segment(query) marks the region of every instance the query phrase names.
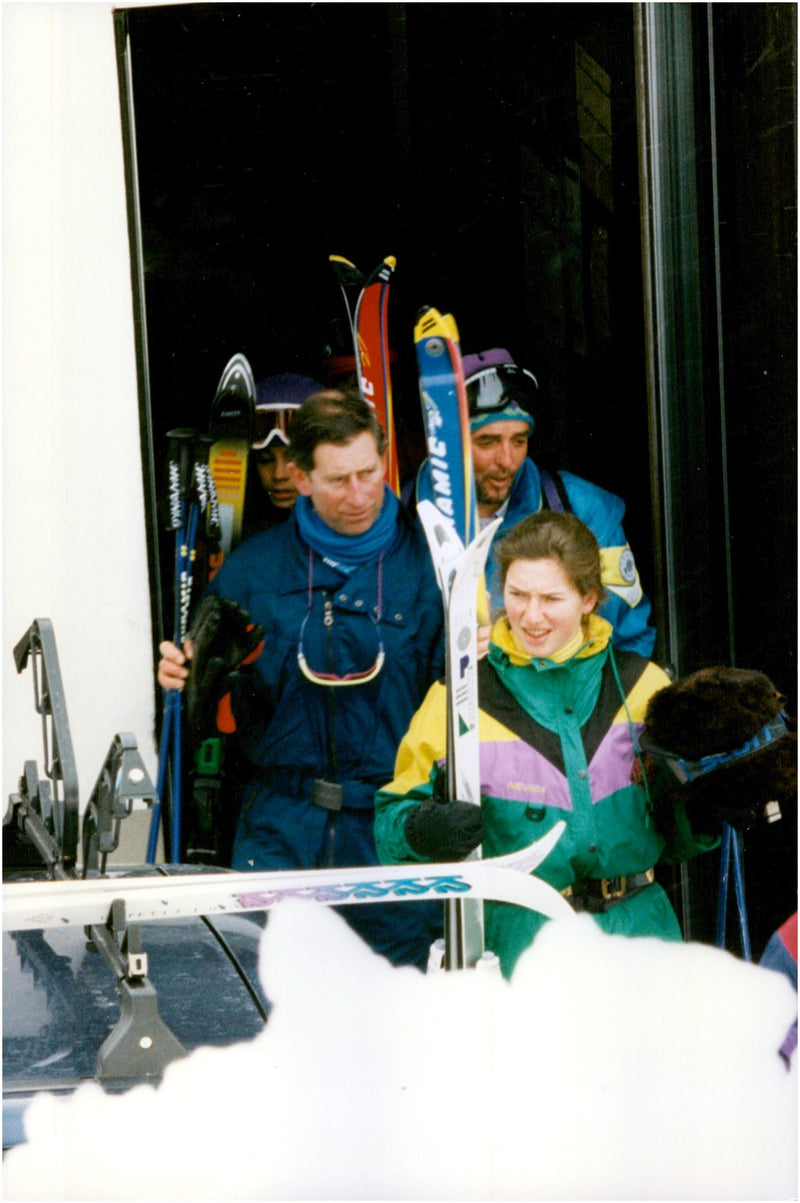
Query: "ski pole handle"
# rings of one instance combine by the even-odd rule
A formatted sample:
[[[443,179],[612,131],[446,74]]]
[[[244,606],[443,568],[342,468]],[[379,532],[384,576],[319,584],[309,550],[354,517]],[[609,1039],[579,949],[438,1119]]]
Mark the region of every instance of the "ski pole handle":
[[[184,517],[181,504],[186,498],[190,490],[192,478],[193,448],[196,431],[186,428],[177,428],[167,432],[168,444],[168,476],[169,530],[179,531],[183,525]]]
[[[198,433],[195,442],[194,467],[197,492],[201,510],[206,518],[205,533],[213,541],[218,541],[221,531],[219,505],[216,488],[209,464],[209,453],[214,440],[211,435]]]

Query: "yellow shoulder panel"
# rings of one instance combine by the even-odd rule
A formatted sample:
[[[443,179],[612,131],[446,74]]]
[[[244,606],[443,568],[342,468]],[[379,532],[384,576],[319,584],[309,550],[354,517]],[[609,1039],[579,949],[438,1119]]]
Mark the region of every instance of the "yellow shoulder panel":
[[[648,702],[653,695],[670,684],[670,680],[666,673],[653,662],[649,662],[645,671],[636,683],[627,698],[628,709],[633,722],[643,722]],[[614,722],[626,722],[627,718],[624,707],[620,707]]]

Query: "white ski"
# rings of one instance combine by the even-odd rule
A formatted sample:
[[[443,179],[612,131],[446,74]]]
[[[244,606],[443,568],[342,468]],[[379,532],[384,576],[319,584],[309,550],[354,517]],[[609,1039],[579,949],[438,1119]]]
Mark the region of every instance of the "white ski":
[[[477,650],[477,598],[491,541],[502,519],[498,518],[482,530],[466,548],[451,523],[431,501],[420,500],[417,509],[428,543],[442,596],[445,614],[447,685],[451,701],[448,707],[447,767],[449,796],[480,806],[480,749],[478,725]],[[457,914],[451,913],[448,938],[454,946],[450,953],[461,965],[474,966],[484,953],[484,928],[482,903],[459,905]],[[480,851],[476,848],[469,859],[479,859]]]
[[[449,713],[450,735],[448,746],[454,748],[455,798],[480,805],[480,756],[478,732],[477,649],[477,598],[491,541],[503,518],[498,518],[484,528],[466,548],[450,523],[431,501],[420,500],[417,511],[427,539],[444,604],[445,612],[448,669],[452,672],[451,688],[453,703]]]
[[[182,916],[268,910],[287,899],[302,899],[325,905],[473,898],[513,903],[555,919],[575,913],[561,893],[532,873],[554,847],[566,826],[560,821],[537,843],[501,858],[446,864],[383,866],[334,869],[261,872],[235,872],[165,876],[101,878],[3,884],[3,930],[24,930],[105,924],[114,900],[123,899],[127,922],[154,921]]]

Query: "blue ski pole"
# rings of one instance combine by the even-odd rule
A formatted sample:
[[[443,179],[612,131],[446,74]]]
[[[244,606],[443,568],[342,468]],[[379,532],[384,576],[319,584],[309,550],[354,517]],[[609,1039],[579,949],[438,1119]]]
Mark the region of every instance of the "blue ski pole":
[[[154,863],[156,852],[159,824],[163,825],[165,842],[173,859],[179,859],[180,835],[181,749],[181,696],[179,691],[166,690],[157,782],[158,801],[152,812],[147,855],[148,863]],[[168,472],[169,529],[175,532],[175,555],[173,640],[179,648],[183,643],[182,618],[185,609],[188,614],[188,602],[184,601],[185,580],[189,579],[188,562],[187,498],[192,480],[192,446],[195,436],[194,430],[178,429],[169,431]],[[167,770],[171,759],[172,777]],[[168,809],[170,798],[172,803],[170,815]]]
[[[205,509],[204,501],[205,493],[202,473],[195,461],[193,468],[195,490],[189,507],[187,528],[182,548],[182,562],[180,586],[179,646],[183,646],[188,629],[188,619],[191,607],[191,598],[198,526],[201,509]],[[172,691],[174,695],[173,752],[173,770],[174,778],[171,841],[171,863],[180,863],[182,859],[181,809],[182,805],[182,701],[180,692]]]
[[[720,865],[716,941],[716,947],[725,948],[730,872],[732,861],[736,903],[743,957],[748,962],[752,960],[748,918],[746,907],[743,870],[738,834],[728,823],[724,823],[720,851]]]

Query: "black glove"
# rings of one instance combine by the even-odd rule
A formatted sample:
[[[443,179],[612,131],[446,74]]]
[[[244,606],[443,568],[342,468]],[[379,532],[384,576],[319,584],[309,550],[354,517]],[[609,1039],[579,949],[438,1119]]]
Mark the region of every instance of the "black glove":
[[[406,819],[405,830],[406,839],[413,850],[419,855],[424,856],[435,862],[454,862],[462,860],[481,843],[483,834],[483,820],[481,806],[457,800],[448,801],[443,798],[440,783],[444,783],[444,773],[439,772],[434,787],[434,794],[411,811]]]
[[[247,611],[231,600],[218,597],[212,594],[204,598],[197,610],[187,637],[193,644],[193,653],[185,691],[187,720],[192,738],[200,740],[216,729],[216,711],[218,702],[230,687],[231,678],[244,661],[251,657],[263,639],[263,626],[253,626]]]

